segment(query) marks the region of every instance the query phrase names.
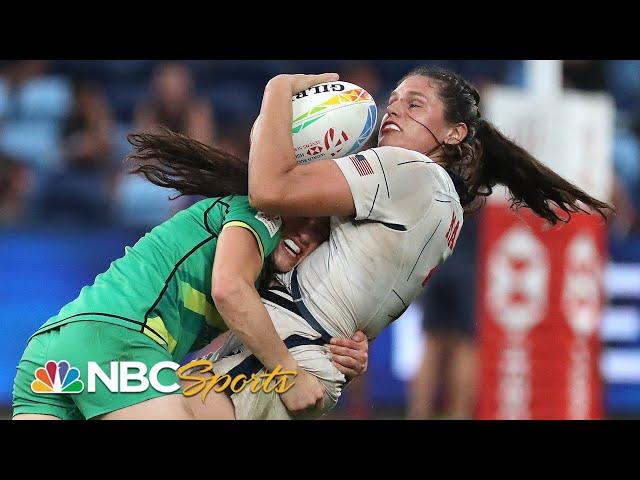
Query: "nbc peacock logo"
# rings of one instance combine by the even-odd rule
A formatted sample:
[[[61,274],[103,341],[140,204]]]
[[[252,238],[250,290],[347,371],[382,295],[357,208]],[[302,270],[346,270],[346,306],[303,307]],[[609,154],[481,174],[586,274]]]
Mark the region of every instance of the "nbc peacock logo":
[[[70,366],[69,362],[62,360],[58,362],[54,361],[48,361],[45,366],[37,369],[34,374],[35,378],[31,384],[32,391],[37,394],[76,394],[84,391],[84,384],[80,378],[80,373],[78,369]]]

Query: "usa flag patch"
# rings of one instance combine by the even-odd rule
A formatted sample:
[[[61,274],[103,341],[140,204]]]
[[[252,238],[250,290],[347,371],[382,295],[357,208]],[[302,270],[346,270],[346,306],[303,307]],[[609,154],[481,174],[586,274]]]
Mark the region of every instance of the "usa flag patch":
[[[371,166],[365,156],[361,155],[350,156],[349,158],[356,168],[360,176],[365,176],[373,174],[374,172]]]

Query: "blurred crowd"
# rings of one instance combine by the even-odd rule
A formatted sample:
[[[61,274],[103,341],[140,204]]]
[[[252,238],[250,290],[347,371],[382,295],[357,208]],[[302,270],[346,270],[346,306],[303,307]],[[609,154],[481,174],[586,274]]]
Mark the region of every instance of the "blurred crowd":
[[[170,202],[171,193],[127,172],[123,160],[130,151],[126,133],[155,129],[159,124],[207,143],[213,143],[241,156],[248,156],[248,132],[259,110],[263,89],[268,79],[279,73],[338,71],[343,79],[367,88],[382,109],[396,82],[413,67],[423,64],[437,64],[459,72],[482,90],[493,84],[524,86],[523,61],[456,60],[444,61],[331,61],[327,60],[199,61],[39,61],[0,61],[0,226],[41,225],[112,225],[148,229],[198,199],[182,197]],[[408,413],[413,419],[435,416],[443,398],[448,400],[450,415],[459,418],[470,417],[473,409],[474,321],[473,305],[474,289],[472,283],[459,281],[460,275],[468,279],[468,266],[474,262],[475,236],[467,234],[468,243],[457,247],[458,262],[449,262],[439,281],[420,302],[426,312],[424,328],[427,333],[426,355],[411,389]],[[610,225],[613,237],[640,233],[640,61],[563,61],[564,87],[612,94],[617,108],[613,158],[616,175],[613,201],[619,213]],[[367,417],[366,376],[353,384],[347,405],[351,418]],[[446,294],[456,290],[458,298]],[[466,288],[449,288],[452,283]]]
[[[481,89],[492,83],[522,85],[522,61],[457,60],[447,61],[174,61],[0,61],[0,224],[9,225],[32,222],[109,223],[146,227],[160,222],[189,203],[189,198],[169,202],[167,192],[127,174],[123,159],[129,151],[126,134],[163,125],[207,143],[215,143],[240,155],[248,154],[248,130],[258,112],[263,87],[271,76],[283,72],[339,71],[344,79],[366,87],[382,106],[397,80],[412,67],[424,63],[438,63],[462,73]],[[618,108],[614,158],[618,176],[615,202],[621,212],[618,231],[638,230],[637,212],[640,207],[640,61],[565,61],[564,66],[565,87],[592,91],[607,91],[614,96]]]

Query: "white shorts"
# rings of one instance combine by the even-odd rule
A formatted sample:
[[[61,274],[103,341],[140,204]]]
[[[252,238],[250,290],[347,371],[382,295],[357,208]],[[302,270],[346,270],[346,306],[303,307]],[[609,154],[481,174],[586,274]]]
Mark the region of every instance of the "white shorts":
[[[336,405],[346,380],[344,375],[332,364],[328,348],[321,339],[320,333],[313,329],[305,319],[298,314],[294,307],[287,307],[287,304],[293,305],[290,295],[282,289],[270,288],[270,298],[276,299],[275,294],[283,300],[277,303],[263,298],[263,302],[281,339],[288,345],[297,345],[289,348],[293,357],[304,370],[318,378],[325,389],[323,409],[311,415],[291,417],[277,392],[264,393],[263,389],[254,394],[248,387],[237,393],[229,393],[234,406],[236,419],[285,419],[316,418],[323,415]],[[214,362],[214,372],[223,374],[230,373],[232,377],[241,373],[250,377],[252,372],[258,375],[266,371],[252,353],[231,334],[223,346],[210,357]]]

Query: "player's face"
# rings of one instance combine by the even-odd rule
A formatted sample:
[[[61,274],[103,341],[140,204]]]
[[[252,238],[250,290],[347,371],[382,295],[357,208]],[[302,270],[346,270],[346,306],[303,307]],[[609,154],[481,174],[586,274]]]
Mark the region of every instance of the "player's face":
[[[280,241],[272,256],[275,268],[279,272],[287,272],[291,270],[319,246],[324,241],[328,239],[329,235],[329,218],[293,217],[284,217]]]
[[[433,80],[423,76],[417,75],[405,79],[390,95],[387,111],[382,119],[378,142],[379,146],[393,146],[400,147],[426,154],[430,152],[432,157],[441,153],[437,147],[438,143],[421,123],[427,126],[440,141],[444,141],[451,129],[444,119],[443,113],[444,109],[443,102],[439,99],[437,85]]]

